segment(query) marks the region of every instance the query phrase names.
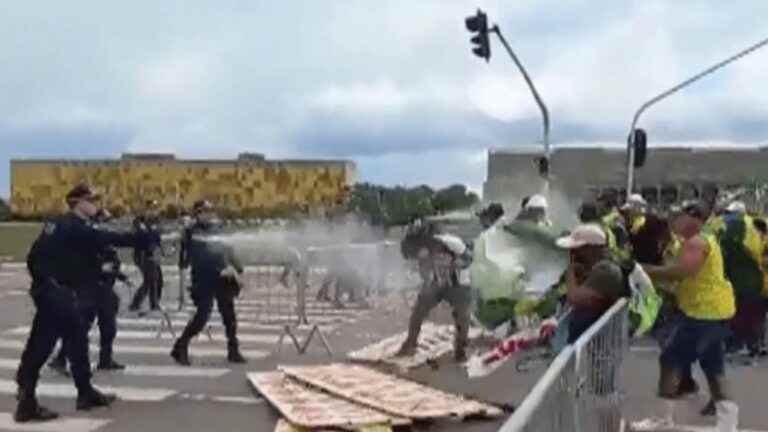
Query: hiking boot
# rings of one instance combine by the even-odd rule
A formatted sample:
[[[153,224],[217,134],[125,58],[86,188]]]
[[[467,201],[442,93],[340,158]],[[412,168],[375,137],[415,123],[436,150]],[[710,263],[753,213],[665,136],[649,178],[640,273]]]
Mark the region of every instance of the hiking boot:
[[[228,357],[227,358],[230,363],[243,364],[247,363],[247,359],[243,356],[239,350],[240,349],[230,349],[228,353]]]
[[[188,354],[188,345],[177,342],[174,346],[170,354],[173,359],[179,364],[185,366],[190,366],[191,364]]]
[[[57,360],[54,360],[48,363],[48,367],[56,372],[61,375],[66,377],[70,377],[71,375],[67,367],[66,362],[62,362]]]
[[[59,417],[59,414],[38,404],[35,398],[26,398],[19,401],[17,408],[14,414],[14,419],[17,423],[50,421]]]
[[[412,356],[416,353],[417,349],[417,346],[409,344],[403,344],[400,348],[395,354],[395,357],[408,357]]]
[[[97,367],[97,370],[108,371],[114,371],[125,370],[126,366],[117,362],[111,359],[107,361],[100,361]]]
[[[110,406],[117,398],[117,396],[113,394],[105,394],[94,388],[93,388],[83,393],[79,393],[77,398],[76,407],[77,410],[89,410],[93,408]]]
[[[710,400],[707,404],[700,412],[701,415],[707,417],[714,417],[716,414],[716,406],[714,401]]]

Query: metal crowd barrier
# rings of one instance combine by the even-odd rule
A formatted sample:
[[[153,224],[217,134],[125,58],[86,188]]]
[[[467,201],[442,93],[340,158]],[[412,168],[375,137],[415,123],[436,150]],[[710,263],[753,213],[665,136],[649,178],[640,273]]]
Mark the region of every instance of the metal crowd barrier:
[[[552,432],[570,430],[578,432],[616,432],[621,431],[623,391],[621,383],[621,365],[629,346],[628,303],[626,299],[620,299],[573,344],[568,346],[559,354],[516,411],[501,428],[498,432]]]

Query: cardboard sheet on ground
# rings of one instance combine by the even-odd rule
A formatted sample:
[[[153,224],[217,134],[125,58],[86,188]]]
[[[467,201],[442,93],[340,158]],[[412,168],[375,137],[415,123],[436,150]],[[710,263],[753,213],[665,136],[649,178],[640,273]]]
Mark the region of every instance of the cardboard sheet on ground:
[[[388,364],[406,370],[421,366],[429,361],[436,359],[450,353],[454,350],[453,342],[455,330],[454,325],[436,325],[430,322],[424,322],[419,337],[416,353],[412,356],[396,357],[395,355],[407,336],[407,332],[403,332],[384,339],[356,351],[349,352],[347,356],[352,360],[356,361]],[[482,330],[472,327],[469,333],[469,338],[474,339],[480,336]]]
[[[568,264],[568,255],[566,251],[557,248],[554,243],[555,235],[550,229],[536,226],[528,222],[514,222],[506,226],[501,221],[481,234],[475,243],[473,263],[470,267],[471,286],[478,290],[481,298],[486,301],[499,298],[512,299],[519,299],[526,295],[540,295],[559,279]]]
[[[304,382],[295,380],[281,372],[247,373],[247,377],[252,386],[269,401],[292,425],[313,430],[320,428],[341,427],[345,428],[375,424],[390,424],[403,425],[411,423],[408,419],[396,417],[368,407],[353,403],[344,398],[340,398],[308,386]]]
[[[302,367],[279,366],[279,369],[291,377],[358,404],[364,405],[396,416],[417,419],[430,419],[450,417],[464,418],[468,416],[481,415],[488,417],[496,417],[502,415],[502,411],[496,407],[442,391],[358,365],[340,364],[333,364],[324,366]]]

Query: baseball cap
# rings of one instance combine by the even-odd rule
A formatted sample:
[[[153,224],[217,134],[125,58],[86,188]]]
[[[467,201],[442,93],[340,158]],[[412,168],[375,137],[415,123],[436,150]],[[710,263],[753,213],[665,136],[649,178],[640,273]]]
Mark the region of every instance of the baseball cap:
[[[526,209],[532,208],[536,208],[547,209],[548,205],[547,199],[543,196],[539,194],[531,196],[525,206]]]
[[[647,207],[647,201],[639,194],[631,194],[628,198],[626,202],[622,207],[622,209],[642,209]]]
[[[193,207],[193,212],[197,213],[206,210],[210,210],[214,207],[213,206],[208,200],[199,200],[194,202]]]
[[[737,213],[746,213],[746,206],[744,202],[740,201],[733,201],[727,206],[725,210],[728,212]]]
[[[605,233],[598,225],[592,224],[585,224],[576,227],[568,236],[562,237],[556,240],[557,246],[564,249],[574,249],[589,245],[599,246],[603,246],[607,244],[607,238]]]
[[[95,193],[88,184],[84,183],[80,183],[68,192],[66,196],[66,202],[73,202],[83,200],[88,200],[93,201],[98,200],[102,197],[100,195]]]

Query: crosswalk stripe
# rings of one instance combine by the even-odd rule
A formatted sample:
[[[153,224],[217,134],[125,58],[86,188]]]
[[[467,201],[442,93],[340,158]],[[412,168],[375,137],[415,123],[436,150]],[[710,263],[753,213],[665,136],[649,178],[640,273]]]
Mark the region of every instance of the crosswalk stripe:
[[[265,402],[263,398],[259,398],[254,396],[250,397],[232,396],[219,396],[204,394],[181,393],[177,396],[181,399],[197,401],[207,401],[227,403],[234,403],[247,405],[250,404],[261,404]]]
[[[220,368],[198,368],[182,366],[164,366],[142,365],[128,365],[125,370],[118,372],[109,372],[114,373],[135,376],[170,377],[189,377],[218,378],[230,372],[230,369]],[[0,369],[11,370],[17,370],[20,359],[14,358],[0,358]]]
[[[156,402],[164,400],[177,393],[175,390],[160,388],[149,388],[106,386],[99,385],[98,388],[103,392],[116,394],[120,400],[135,402]],[[78,392],[72,383],[39,383],[36,389],[37,396],[41,396],[59,398],[75,398]],[[17,383],[11,380],[0,379],[0,393],[16,395],[17,390]]]
[[[170,347],[155,346],[125,345],[115,345],[114,350],[116,353],[129,354],[145,354],[169,356],[170,351]],[[226,357],[227,353],[227,349],[205,348],[201,348],[192,346],[189,351],[190,356],[209,357]],[[0,339],[0,349],[24,350],[25,341],[10,339]],[[248,358],[254,359],[267,357],[269,352],[261,350],[241,350],[241,353]],[[99,352],[99,346],[91,344],[89,348],[90,352],[95,353]]]
[[[112,420],[106,419],[62,417],[52,421],[41,423],[16,423],[13,418],[13,414],[3,411],[0,415],[0,430],[7,431],[32,432],[91,432],[103,427],[112,422]]]
[[[159,335],[156,331],[118,330],[117,337],[118,340],[126,339],[145,340],[170,339],[174,339],[172,335],[162,331]],[[260,343],[269,344],[276,343],[279,337],[279,334],[249,334],[238,334],[238,339],[240,342],[253,343]],[[29,334],[30,330],[30,326],[22,326],[7,330],[4,334],[25,336]],[[213,341],[226,341],[226,336],[219,333],[212,333]],[[98,340],[99,335],[99,331],[92,331],[90,334],[91,339]],[[207,336],[201,340],[204,342],[208,340]]]
[[[264,324],[256,322],[242,321],[237,321],[238,330],[254,330],[277,331],[282,331],[286,325],[290,325],[293,330],[311,330],[312,326],[306,325],[294,326],[294,322],[283,324]],[[160,318],[118,318],[118,325],[125,327],[155,327],[162,324]],[[178,320],[172,320],[171,323],[174,328],[183,328],[187,325],[188,321]],[[327,332],[334,330],[337,326],[329,325],[320,325],[320,329]],[[211,321],[207,324],[213,327],[222,328],[224,324],[220,321]]]
[[[262,314],[237,314],[238,321],[265,320],[277,321],[294,320],[297,318],[297,314],[280,314],[264,313]],[[335,316],[312,316],[307,319],[312,323],[347,323],[355,321],[355,317]],[[190,319],[193,314],[185,311],[181,312],[169,312],[170,318],[183,319]],[[220,319],[219,313],[213,313],[211,316],[215,318]]]

